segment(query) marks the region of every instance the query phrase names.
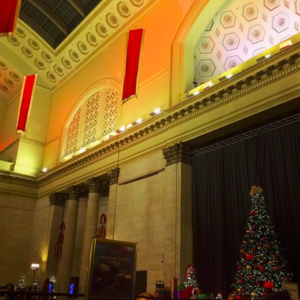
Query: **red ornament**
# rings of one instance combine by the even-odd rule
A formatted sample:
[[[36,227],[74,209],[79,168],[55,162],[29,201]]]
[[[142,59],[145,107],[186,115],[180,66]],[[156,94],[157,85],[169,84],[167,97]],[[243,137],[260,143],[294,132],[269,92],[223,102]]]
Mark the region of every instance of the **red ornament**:
[[[238,299],[241,299],[241,297],[242,296],[238,295],[237,294],[236,299],[240,300]]]
[[[269,293],[265,292],[264,291],[263,296],[267,296],[267,294]]]
[[[245,253],[244,249],[241,249],[240,252],[240,254],[244,254]]]
[[[255,264],[255,268],[258,268],[258,264]]]
[[[273,282],[264,282],[264,287],[267,289],[273,289],[274,287],[274,286]]]
[[[238,270],[241,270],[243,268],[240,266],[238,266]]]
[[[260,266],[259,269],[260,271],[264,271],[264,267],[262,266]]]
[[[270,250],[270,245],[269,244],[265,244],[264,247],[264,248],[268,250],[269,248]]]
[[[246,259],[249,260],[253,260],[254,259],[254,255],[252,254],[246,254]]]
[[[250,215],[253,216],[255,216],[257,213],[257,211],[250,211]]]
[[[279,270],[279,267],[275,266],[274,268],[273,266],[273,271],[276,272],[280,271]]]
[[[242,289],[242,292],[246,292],[246,290],[244,289]]]
[[[240,279],[239,282],[240,284],[244,282]]]
[[[243,242],[246,246],[248,243],[247,241],[243,241]]]
[[[256,285],[259,285],[259,282],[255,282]]]
[[[261,238],[264,240],[266,240],[266,237]]]

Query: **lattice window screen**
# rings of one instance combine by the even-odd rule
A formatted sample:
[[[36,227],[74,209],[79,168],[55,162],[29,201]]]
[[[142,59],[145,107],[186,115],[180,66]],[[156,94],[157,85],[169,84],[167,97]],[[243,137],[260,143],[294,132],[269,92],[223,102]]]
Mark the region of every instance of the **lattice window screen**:
[[[67,135],[65,144],[64,157],[74,153],[83,147],[85,147],[116,130],[117,124],[118,96],[119,97],[118,91],[112,88],[102,88],[90,96],[84,101],[72,120],[67,130]]]
[[[83,147],[88,145],[96,140],[97,123],[97,119],[99,112],[99,101],[100,95],[99,91],[89,97],[87,101],[87,105],[85,117],[83,133],[82,146]]]
[[[78,138],[79,133],[80,121],[81,109],[79,109],[73,118],[73,119],[69,126],[67,133],[66,145],[65,152],[64,156],[67,156],[75,152],[76,152],[77,148]]]
[[[103,132],[103,136],[105,136],[112,132],[116,130],[117,124],[117,109],[118,97],[118,93],[116,90],[107,88],[105,92],[105,104],[104,119]]]

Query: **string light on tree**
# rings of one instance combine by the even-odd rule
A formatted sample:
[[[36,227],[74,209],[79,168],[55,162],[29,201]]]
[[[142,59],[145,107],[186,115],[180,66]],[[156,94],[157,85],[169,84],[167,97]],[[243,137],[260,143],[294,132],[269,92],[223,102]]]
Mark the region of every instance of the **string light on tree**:
[[[247,296],[254,298],[264,299],[270,291],[279,291],[283,282],[291,280],[292,275],[287,270],[287,262],[282,255],[283,249],[281,248],[269,216],[267,210],[264,198],[262,194],[263,190],[258,186],[254,186],[251,190],[251,210],[247,221],[246,232],[239,252],[241,257],[237,263],[237,271],[233,286],[235,290],[232,295],[237,299],[242,299]]]

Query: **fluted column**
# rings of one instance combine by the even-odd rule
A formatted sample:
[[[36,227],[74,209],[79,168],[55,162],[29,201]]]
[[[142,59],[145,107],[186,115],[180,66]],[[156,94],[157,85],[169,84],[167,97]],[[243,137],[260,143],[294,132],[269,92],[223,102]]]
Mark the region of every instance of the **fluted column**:
[[[80,276],[79,289],[79,293],[84,293],[85,291],[87,273],[88,267],[90,250],[91,242],[91,238],[96,236],[97,227],[98,221],[99,201],[100,195],[100,181],[95,178],[90,178],[86,183],[89,189],[89,195],[88,199],[86,217],[83,246],[81,263]]]
[[[57,284],[57,288],[59,292],[65,293],[69,292],[69,285],[71,277],[72,271],[74,251],[76,231],[77,219],[78,210],[79,196],[78,190],[74,187],[68,188],[68,200],[66,201],[66,205],[63,218],[65,225],[64,244],[63,242],[62,254],[58,265]]]

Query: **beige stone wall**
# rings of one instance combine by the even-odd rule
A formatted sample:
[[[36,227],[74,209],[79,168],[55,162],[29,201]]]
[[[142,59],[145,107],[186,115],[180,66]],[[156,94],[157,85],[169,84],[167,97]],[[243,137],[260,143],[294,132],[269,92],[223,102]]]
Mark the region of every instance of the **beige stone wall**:
[[[4,193],[0,192],[0,286],[4,285],[8,283],[13,283],[17,282],[21,274],[26,272],[30,247],[31,237],[33,233],[34,221],[34,214],[36,203],[35,197],[29,197],[18,195]],[[4,183],[7,187],[10,184]],[[0,189],[2,184],[0,183]]]
[[[81,258],[83,245],[84,235],[85,225],[86,219],[87,203],[88,199],[86,198],[80,198],[78,210],[76,233],[75,245],[73,262],[72,277],[79,277],[80,275]]]
[[[128,183],[126,181],[139,178],[144,175],[164,168],[165,162],[161,151],[150,156],[123,166],[121,166],[121,171],[119,181],[116,191],[117,195],[115,204],[113,200],[109,203],[108,226],[113,228],[113,214],[115,214],[115,228],[109,231],[111,236],[107,237],[117,240],[132,242],[137,243],[137,270],[147,270],[148,274],[147,291],[152,293],[155,288],[155,282],[158,280],[167,280],[170,278],[165,278],[164,267],[164,258],[166,251],[165,246],[166,222],[169,212],[164,210],[164,199],[167,192],[165,188],[165,175],[164,171],[150,177]],[[169,253],[175,249],[167,249]]]

